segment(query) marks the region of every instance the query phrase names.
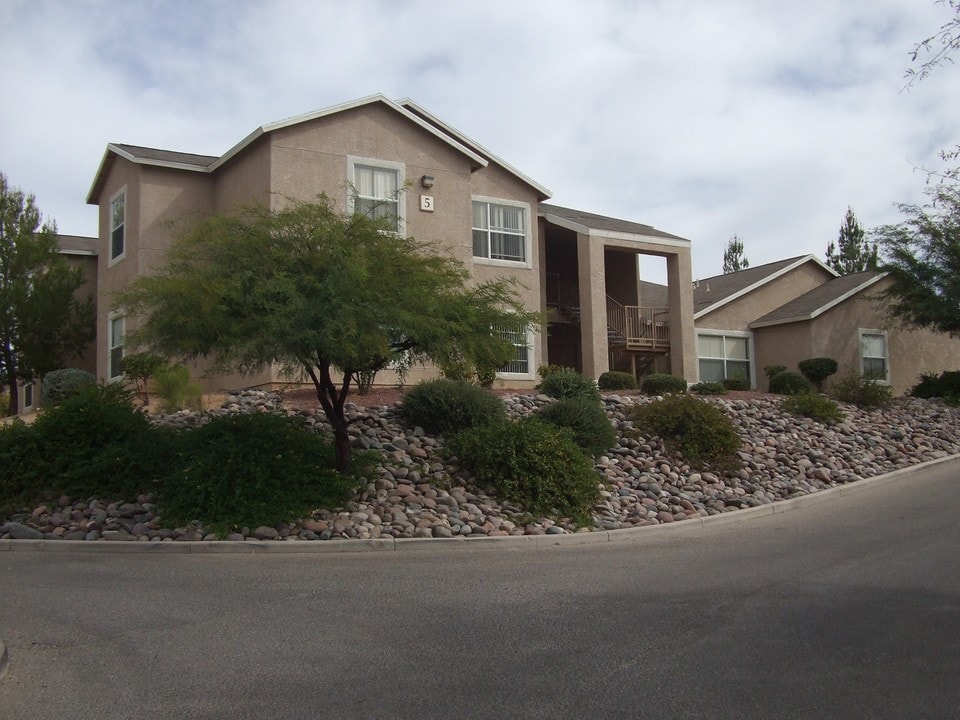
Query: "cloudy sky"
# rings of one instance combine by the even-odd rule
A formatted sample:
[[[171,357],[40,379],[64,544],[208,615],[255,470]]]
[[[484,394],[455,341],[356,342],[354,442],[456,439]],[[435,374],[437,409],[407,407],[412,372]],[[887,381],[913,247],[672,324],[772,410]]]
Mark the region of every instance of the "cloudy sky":
[[[721,273],[723,247],[734,233],[742,239],[752,266],[809,251],[822,257],[829,241],[835,239],[848,204],[866,228],[899,220],[895,202],[921,202],[924,176],[917,166],[938,167],[937,150],[960,142],[960,67],[946,67],[907,92],[903,90],[912,47],[951,18],[950,9],[931,0],[742,0],[446,0],[179,1],[5,0],[0,1],[0,62],[6,82],[0,112],[0,167],[11,183],[35,194],[39,205],[63,233],[97,235],[96,212],[84,200],[108,141],[219,156],[260,125],[380,92],[396,99],[410,97],[551,190],[554,203],[649,224],[693,240],[695,277]]]

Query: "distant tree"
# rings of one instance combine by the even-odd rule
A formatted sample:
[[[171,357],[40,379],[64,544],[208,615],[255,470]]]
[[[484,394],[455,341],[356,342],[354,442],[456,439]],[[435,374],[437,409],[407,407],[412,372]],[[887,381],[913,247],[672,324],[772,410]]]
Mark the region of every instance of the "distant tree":
[[[960,333],[960,185],[940,183],[928,186],[926,191],[931,202],[924,206],[902,204],[898,207],[907,219],[898,224],[880,227],[872,232],[882,249],[886,260],[881,268],[893,278],[893,284],[880,296],[891,316],[907,327],[926,328],[954,335]]]
[[[175,242],[158,273],[137,278],[115,301],[142,322],[130,341],[162,355],[184,359],[211,355],[215,372],[250,372],[272,364],[312,379],[319,401],[333,427],[337,469],[347,471],[351,460],[351,446],[344,406],[351,384],[359,373],[380,369],[410,353],[440,365],[468,361],[478,368],[503,366],[516,352],[502,331],[524,331],[540,317],[523,309],[511,282],[501,279],[473,284],[463,264],[412,238],[390,232],[384,222],[357,214],[346,217],[337,212],[328,198],[322,196],[315,202],[293,202],[281,211],[252,206],[233,216],[214,216],[200,223]]]
[[[81,353],[95,335],[95,310],[92,298],[78,303],[73,294],[84,282],[82,270],[69,266],[59,252],[55,224],[51,221],[43,222],[33,196],[9,185],[6,176],[0,172],[0,385],[9,387],[9,413],[16,414],[18,404],[18,383],[42,379],[47,372],[61,368],[67,357]]]
[[[846,275],[878,267],[878,251],[876,243],[868,243],[865,232],[860,226],[852,209],[849,206],[840,229],[837,244],[832,241],[828,244],[826,255],[826,264],[842,275]]]
[[[723,261],[723,273],[728,274],[749,268],[749,262],[744,255],[744,246],[741,239],[735,234],[728,242],[724,252]]]

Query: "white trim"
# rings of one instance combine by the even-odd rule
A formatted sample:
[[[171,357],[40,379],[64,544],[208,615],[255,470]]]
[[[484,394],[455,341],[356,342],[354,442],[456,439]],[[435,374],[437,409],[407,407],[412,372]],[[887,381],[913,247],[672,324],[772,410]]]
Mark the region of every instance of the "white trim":
[[[532,255],[533,251],[532,236],[533,231],[532,227],[533,219],[531,215],[531,205],[525,202],[478,195],[471,195],[471,219],[470,256],[474,264],[516,268],[525,268],[532,269],[533,265]],[[487,203],[488,204],[522,208],[525,212],[524,261],[518,261],[499,259],[487,257],[480,257],[473,254],[473,211],[472,206],[473,202]]]
[[[63,255],[78,256],[91,256],[95,257],[99,254],[97,251],[79,250],[66,250],[62,248],[58,250],[59,254]]]
[[[676,239],[644,234],[619,231],[609,231],[590,227],[546,211],[538,214],[549,223],[582,234],[592,237],[663,245],[672,247],[691,248],[691,241],[680,238]]]
[[[806,315],[762,322],[753,322],[748,325],[752,328],[759,328],[815,319],[829,310],[876,283],[888,275],[886,273],[877,275],[816,309]]]
[[[536,350],[535,335],[538,335],[528,325],[525,329],[527,348],[527,357],[528,373],[496,372],[496,378],[503,380],[531,380],[537,377],[536,369],[538,366],[536,359]]]
[[[752,388],[756,388],[756,366],[754,333],[747,331],[738,331],[718,329],[699,328],[695,328],[696,340],[697,382],[701,382],[699,364],[701,358],[700,347],[700,341],[701,335],[716,337],[723,337],[746,338],[748,341],[748,354],[747,361],[749,365],[749,380]],[[725,361],[731,358],[715,358],[711,357],[707,359],[722,359]]]
[[[889,385],[891,373],[890,366],[890,357],[888,331],[882,329],[862,328],[858,328],[858,353],[859,375],[865,376],[863,363],[864,359],[864,344],[863,339],[864,335],[873,335],[883,337],[884,353],[885,377],[881,379],[877,378],[869,378],[873,381],[882,384]]]
[[[108,382],[117,382],[123,380],[123,375],[122,371],[119,375],[112,376],[112,353],[115,347],[121,347],[121,357],[123,357],[123,348],[125,347],[126,333],[126,317],[125,313],[122,309],[109,312],[107,316],[106,339],[106,378]],[[122,320],[122,341],[119,346],[113,346],[112,328],[114,320]]]
[[[127,185],[125,184],[110,197],[107,206],[107,253],[108,267],[112,267],[126,257],[126,252],[128,245],[128,201]],[[122,196],[123,198],[123,249],[121,253],[113,257],[113,234],[114,230],[113,221],[113,207],[116,200]]]
[[[461,143],[493,161],[522,181],[532,187],[547,199],[552,196],[552,192],[515,168],[457,129],[437,117],[407,97],[398,101],[398,105],[406,109],[411,108],[414,114],[423,116],[436,126],[442,128],[444,132],[453,137]]]
[[[34,383],[32,382],[23,383],[21,387],[21,394],[23,410],[26,411],[31,409],[35,406],[34,389]],[[29,403],[28,400],[28,391],[29,393]]]
[[[408,110],[381,94],[374,94],[360,99],[263,125],[255,130],[229,150],[210,166],[207,171],[211,172],[224,164],[261,136],[274,131],[378,102],[383,103],[420,127],[471,159],[481,167],[485,167],[489,164],[484,158],[434,127]]]
[[[802,257],[792,263],[746,287],[701,310],[694,313],[695,320],[761,287],[808,262],[813,262],[835,277],[840,277],[838,273],[811,254]],[[708,278],[699,282],[709,282]]]
[[[355,169],[357,165],[380,169],[396,171],[397,175],[397,199],[396,197],[398,219],[396,232],[404,236],[406,232],[406,205],[407,201],[406,188],[405,164],[401,162],[388,161],[375,158],[370,158],[347,155],[347,170],[346,207],[351,215],[354,211],[355,191],[356,187],[355,178]]]

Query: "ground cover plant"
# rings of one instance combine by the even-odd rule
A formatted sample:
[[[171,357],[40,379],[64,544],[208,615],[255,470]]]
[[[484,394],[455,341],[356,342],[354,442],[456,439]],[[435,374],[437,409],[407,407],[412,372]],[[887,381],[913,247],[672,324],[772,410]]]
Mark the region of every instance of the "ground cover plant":
[[[865,408],[881,408],[893,401],[893,392],[889,385],[861,375],[853,372],[833,383],[830,393],[835,399]]]
[[[842,422],[845,417],[836,402],[825,396],[813,393],[802,393],[802,394],[786,396],[779,405],[785,411],[798,416],[808,417],[822,423],[831,424]]]
[[[541,419],[558,427],[569,428],[577,445],[590,455],[595,457],[601,455],[615,445],[617,436],[603,406],[590,398],[578,397],[580,398],[565,398],[551,403],[542,408],[536,415]]]
[[[700,382],[690,386],[690,392],[701,395],[723,395],[728,394],[729,390],[723,382]]]
[[[658,395],[664,395],[670,393],[685,393],[687,389],[687,384],[684,379],[667,374],[652,374],[643,379],[641,386],[641,390],[644,394],[653,396]]]
[[[543,394],[558,399],[580,397],[590,398],[599,402],[600,396],[598,387],[595,381],[570,368],[562,368],[546,375],[537,387]]]

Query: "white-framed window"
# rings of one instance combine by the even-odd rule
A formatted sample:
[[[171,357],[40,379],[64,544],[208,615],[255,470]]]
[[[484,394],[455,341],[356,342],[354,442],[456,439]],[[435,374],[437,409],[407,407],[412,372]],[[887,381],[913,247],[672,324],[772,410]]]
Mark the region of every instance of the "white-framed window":
[[[754,384],[753,375],[753,345],[751,333],[705,330],[697,333],[699,377],[700,382],[719,382],[726,378],[742,377]]]
[[[125,331],[125,317],[120,313],[115,313],[108,314],[108,326],[107,330],[108,344],[108,380],[113,381],[122,377],[123,373],[121,365],[123,354]]]
[[[23,385],[23,406],[25,410],[32,408],[34,404],[34,384],[30,382]]]
[[[866,378],[884,383],[889,382],[889,367],[887,333],[883,330],[859,328],[858,332],[859,338],[859,355],[861,374]]]
[[[502,378],[509,379],[525,379],[533,376],[534,360],[532,333],[529,328],[522,326],[518,323],[513,325],[503,325],[495,327],[495,331],[502,337],[511,343],[514,349],[513,357],[505,365],[498,369],[497,375]]]
[[[519,264],[530,265],[530,233],[529,222],[530,212],[528,204],[481,197],[474,197],[472,201],[472,241],[474,258],[495,263]]]
[[[109,209],[109,224],[110,230],[108,255],[110,264],[117,262],[125,256],[126,245],[125,241],[126,211],[126,188],[124,187],[111,198]]]
[[[365,215],[372,218],[384,220],[392,230],[401,233],[405,232],[405,204],[403,200],[403,190],[405,186],[404,164],[365,158],[348,157],[349,186],[348,207],[351,212]]]

